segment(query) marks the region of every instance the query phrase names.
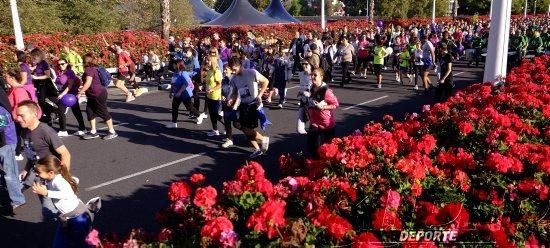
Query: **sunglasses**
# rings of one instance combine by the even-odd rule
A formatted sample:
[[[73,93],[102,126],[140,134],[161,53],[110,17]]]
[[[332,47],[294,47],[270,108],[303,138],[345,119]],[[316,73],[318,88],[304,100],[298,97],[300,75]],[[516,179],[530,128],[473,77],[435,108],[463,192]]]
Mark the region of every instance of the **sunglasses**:
[[[319,76],[319,74],[313,74],[310,76],[315,77]]]
[[[61,66],[67,65],[67,63],[59,63],[60,67]]]

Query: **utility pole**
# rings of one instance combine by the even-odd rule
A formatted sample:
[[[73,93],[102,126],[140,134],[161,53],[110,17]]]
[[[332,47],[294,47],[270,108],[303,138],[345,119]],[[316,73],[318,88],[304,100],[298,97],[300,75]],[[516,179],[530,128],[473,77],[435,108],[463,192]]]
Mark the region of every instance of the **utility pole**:
[[[321,26],[323,33],[325,30],[326,26],[325,9],[325,0],[322,0],[321,3]]]
[[[524,18],[527,18],[527,10],[528,12],[527,0],[525,0],[524,11]]]
[[[490,10],[489,17],[490,19],[492,17],[493,5],[493,0],[491,0],[490,6]]]
[[[533,15],[536,15],[536,13],[537,1],[535,0],[534,2],[534,6]]]
[[[167,41],[170,35],[170,24],[171,26],[170,20],[171,22],[170,15],[170,0],[161,0],[161,7],[162,27],[162,34],[164,39]]]
[[[373,21],[374,19],[374,11],[375,5],[374,5],[375,0],[371,0],[370,5],[370,9],[369,13],[370,17],[370,21]]]
[[[509,35],[511,18],[511,12],[512,0],[500,0],[496,1],[493,1],[493,15],[491,19],[491,27],[489,34],[487,53],[483,82],[492,82],[495,84],[499,83],[506,76],[507,68]]]
[[[23,36],[21,28],[20,21],[18,13],[17,4],[16,0],[10,0],[10,3],[12,18],[14,33],[16,45],[17,50],[22,50],[24,49],[24,45]]]
[[[436,4],[436,0],[433,0],[432,13],[432,23],[435,23],[435,16]]]

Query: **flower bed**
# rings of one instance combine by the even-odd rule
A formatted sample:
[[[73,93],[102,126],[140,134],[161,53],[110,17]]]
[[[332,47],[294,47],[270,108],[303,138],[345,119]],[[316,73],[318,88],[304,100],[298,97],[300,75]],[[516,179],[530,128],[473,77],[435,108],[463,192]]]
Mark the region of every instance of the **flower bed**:
[[[116,41],[122,42],[124,47],[137,59],[149,49],[157,49],[159,55],[167,55],[167,43],[157,33],[141,31],[124,31],[122,32],[107,33],[84,35],[73,35],[65,33],[50,35],[34,34],[24,35],[25,44],[31,43],[37,47],[42,48],[55,54],[59,54],[62,49],[63,45],[68,44],[80,53],[94,52],[100,56],[100,63],[107,67],[113,67],[116,63],[115,56],[106,49],[103,41],[103,37],[111,44]],[[320,23],[304,22],[306,23],[283,25],[255,26],[238,26],[226,29],[219,27],[199,27],[192,30],[183,29],[179,30],[172,30],[172,35],[179,39],[189,36],[199,38],[210,36],[216,31],[227,39],[231,33],[237,33],[244,37],[247,31],[251,31],[260,36],[266,37],[271,33],[275,33],[277,38],[288,44],[294,37],[295,31],[320,31]],[[15,63],[14,52],[14,47],[7,44],[15,44],[14,36],[0,36],[0,64],[6,64],[11,65]],[[364,18],[360,20],[342,20],[328,23],[329,28],[335,30],[342,29],[347,25],[352,32],[356,28],[362,29],[375,25]],[[429,24],[432,20],[428,18],[414,18],[410,19],[398,19],[385,21],[385,25],[393,24],[406,27],[412,24]],[[445,22],[449,23],[453,20],[449,17],[440,17],[435,20],[439,23]],[[465,17],[461,19],[467,22],[472,22],[472,17]],[[479,20],[487,20],[488,16],[480,16]],[[514,19],[523,18],[523,16],[513,16]]]
[[[261,165],[252,161],[237,171],[234,180],[224,182],[221,190],[202,185],[205,177],[199,174],[192,175],[189,181],[184,180],[172,183],[168,191],[170,206],[156,217],[163,228],[158,235],[145,234],[137,228],[128,239],[104,238],[102,247],[119,247],[130,244],[172,245],[179,247],[316,247],[334,246],[376,247],[400,244],[404,247],[434,247],[445,244],[452,245],[495,244],[499,247],[527,246],[536,247],[550,242],[550,226],[548,222],[550,171],[550,55],[525,62],[510,73],[503,86],[495,87],[488,83],[472,85],[444,103],[424,107],[422,114],[411,114],[402,122],[393,120],[391,116],[385,116],[382,123],[370,123],[350,136],[338,138],[320,148],[322,160],[314,161],[282,155],[279,160],[282,173],[287,176],[275,184],[266,179]],[[420,233],[438,233],[443,236],[416,239]],[[412,239],[403,240],[403,233],[412,235]]]

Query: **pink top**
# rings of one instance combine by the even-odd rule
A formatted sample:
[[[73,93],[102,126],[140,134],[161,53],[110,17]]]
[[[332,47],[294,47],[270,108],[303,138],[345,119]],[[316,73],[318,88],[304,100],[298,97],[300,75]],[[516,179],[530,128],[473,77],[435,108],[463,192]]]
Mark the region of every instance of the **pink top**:
[[[335,120],[334,116],[333,109],[329,110],[320,110],[315,107],[308,107],[308,111],[310,119],[310,124],[320,129],[329,129],[335,127]],[[337,108],[339,105],[338,100],[331,89],[327,89],[324,100],[328,105],[334,106]]]
[[[26,87],[27,85],[23,86],[25,87],[12,88],[9,90],[8,94],[8,98],[12,107],[12,111],[11,109],[12,115],[14,120],[17,120],[16,115],[17,117],[17,105],[21,102],[27,100],[31,100],[35,102],[37,102],[34,86],[29,85],[32,86],[32,91],[29,91],[28,87]],[[41,112],[40,115],[38,116],[41,116]]]

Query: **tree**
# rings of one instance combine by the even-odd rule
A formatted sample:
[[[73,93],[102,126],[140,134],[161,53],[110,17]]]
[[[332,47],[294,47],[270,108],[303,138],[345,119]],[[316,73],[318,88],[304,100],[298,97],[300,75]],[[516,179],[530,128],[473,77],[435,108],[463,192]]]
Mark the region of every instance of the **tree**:
[[[261,12],[264,11],[266,7],[270,4],[270,0],[249,0],[250,4],[259,11]]]
[[[299,0],[292,0],[287,2],[289,3],[288,6],[285,2],[285,6],[289,13],[294,16],[299,16],[301,15],[301,11],[302,7]]]
[[[208,7],[213,9],[215,6],[216,0],[203,0],[203,1]]]
[[[368,5],[368,1],[366,0],[360,0],[362,1],[354,0],[344,0],[344,4],[346,5],[345,11],[346,9],[346,14],[348,14],[351,16],[357,16],[362,15],[364,16],[369,6]],[[361,11],[361,13],[358,12]]]
[[[161,0],[161,6],[162,26],[162,34],[164,39],[168,40],[168,39],[170,35],[170,26],[171,22],[170,17],[170,0]]]
[[[228,9],[231,4],[233,0],[216,0],[216,2],[214,6],[214,8],[217,12],[222,13],[223,13]]]

